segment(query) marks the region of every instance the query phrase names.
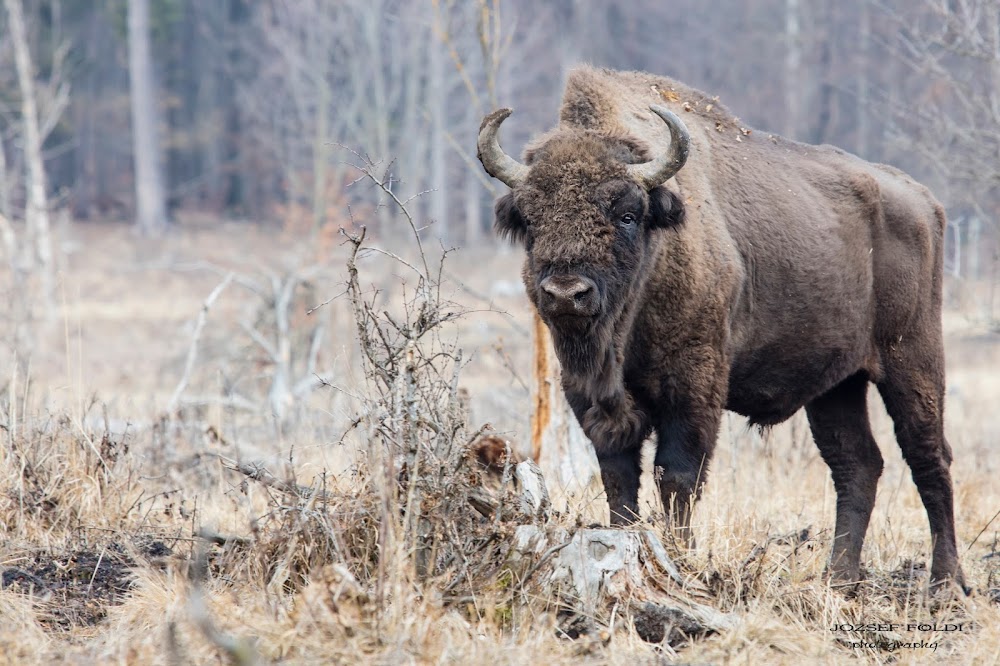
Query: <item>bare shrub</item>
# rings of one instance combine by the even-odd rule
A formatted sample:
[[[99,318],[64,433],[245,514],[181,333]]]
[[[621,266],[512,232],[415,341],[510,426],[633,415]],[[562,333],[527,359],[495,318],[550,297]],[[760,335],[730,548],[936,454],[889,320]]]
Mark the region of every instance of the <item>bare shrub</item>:
[[[354,321],[362,378],[353,394],[358,412],[344,436],[358,441],[358,460],[348,478],[321,477],[310,487],[276,477],[259,466],[232,461],[229,466],[264,486],[270,495],[269,510],[259,521],[258,542],[245,562],[249,574],[262,577],[275,592],[303,589],[315,576],[350,580],[364,590],[364,607],[379,617],[404,610],[399,605],[417,583],[433,581],[445,604],[468,598],[470,594],[499,588],[514,523],[530,522],[546,511],[548,503],[536,489],[537,502],[513,502],[516,460],[507,441],[503,452],[482,450],[497,443],[476,444],[491,427],[470,428],[466,393],[458,382],[465,361],[453,325],[467,312],[447,298],[442,283],[448,251],[443,249],[434,263],[428,258],[415,219],[378,174],[378,165],[356,154],[360,179],[376,186],[391,200],[412,234],[412,259],[368,244],[366,227],[341,231],[348,248],[346,293]],[[386,303],[378,289],[368,285],[361,260],[373,254],[389,257],[403,272],[400,300]],[[501,478],[487,489],[484,482],[488,467]],[[509,599],[514,591],[510,585],[500,587]]]

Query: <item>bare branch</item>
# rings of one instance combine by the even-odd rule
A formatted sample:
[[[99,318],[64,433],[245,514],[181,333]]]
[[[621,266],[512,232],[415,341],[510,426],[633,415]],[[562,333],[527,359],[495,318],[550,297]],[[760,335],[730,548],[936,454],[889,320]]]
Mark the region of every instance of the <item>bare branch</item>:
[[[188,385],[197,357],[199,341],[207,320],[208,312],[217,299],[234,278],[231,272],[212,291],[203,303],[198,315],[190,344],[183,374],[170,399],[167,406],[167,413],[173,413],[176,409],[181,396]]]
[[[290,481],[279,479],[266,470],[262,465],[251,463],[241,463],[223,456],[219,455],[219,459],[225,467],[241,473],[247,477],[268,487],[286,494],[291,495],[301,500],[316,499],[320,501],[329,501],[332,497],[327,492],[300,485]]]

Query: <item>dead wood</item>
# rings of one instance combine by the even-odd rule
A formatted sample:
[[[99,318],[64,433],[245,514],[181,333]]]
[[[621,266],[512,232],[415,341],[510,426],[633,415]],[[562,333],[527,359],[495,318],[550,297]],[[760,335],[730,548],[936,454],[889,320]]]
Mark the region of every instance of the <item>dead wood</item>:
[[[736,624],[735,617],[694,601],[687,594],[684,581],[656,534],[650,530],[596,529],[581,529],[571,534],[563,528],[548,530],[536,525],[522,525],[515,532],[510,558],[513,565],[535,562],[527,570],[526,576],[540,575],[540,583],[544,589],[560,594],[575,611],[591,617],[612,606],[626,609],[631,614],[634,627],[644,640],[677,644],[693,636],[731,630]]]

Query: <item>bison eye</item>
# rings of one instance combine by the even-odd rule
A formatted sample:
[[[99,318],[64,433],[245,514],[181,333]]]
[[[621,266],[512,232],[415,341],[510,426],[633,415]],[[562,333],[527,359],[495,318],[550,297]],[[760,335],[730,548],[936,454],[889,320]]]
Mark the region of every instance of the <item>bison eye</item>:
[[[635,224],[637,220],[636,216],[632,213],[625,213],[622,217],[620,221],[623,226],[629,226]]]

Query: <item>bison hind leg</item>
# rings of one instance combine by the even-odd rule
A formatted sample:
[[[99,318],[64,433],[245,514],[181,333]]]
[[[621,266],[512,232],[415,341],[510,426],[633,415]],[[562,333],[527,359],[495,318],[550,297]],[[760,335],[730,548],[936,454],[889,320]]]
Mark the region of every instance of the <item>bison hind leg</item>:
[[[883,468],[883,459],[871,432],[866,405],[868,381],[866,373],[859,373],[850,377],[807,405],[806,410],[813,437],[824,460],[830,468],[837,496],[835,532],[829,572],[835,580],[844,583],[855,583],[860,579],[860,557],[864,538],[875,502],[877,483]]]
[[[932,540],[933,556],[931,570],[931,583],[940,584],[950,580],[969,593],[959,559],[955,529],[953,486],[950,471],[952,452],[944,436],[943,420],[944,392],[943,355],[939,342],[932,337],[915,337],[907,346],[897,349],[897,353],[889,355],[885,374],[878,386],[887,410],[894,422],[896,437],[928,516]]]

